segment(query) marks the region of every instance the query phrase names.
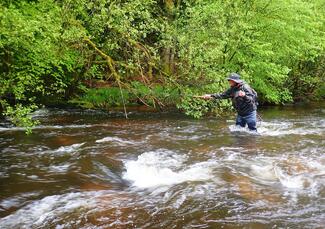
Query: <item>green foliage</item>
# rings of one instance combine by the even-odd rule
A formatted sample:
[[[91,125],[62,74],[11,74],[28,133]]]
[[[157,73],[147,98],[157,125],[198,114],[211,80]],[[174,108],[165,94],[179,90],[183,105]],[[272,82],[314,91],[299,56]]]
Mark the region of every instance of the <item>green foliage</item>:
[[[302,61],[298,63],[289,76],[288,84],[288,88],[292,91],[294,96],[296,100],[308,100],[312,99],[315,100],[324,98],[325,73],[324,71],[325,65],[325,56],[320,56],[313,61]]]
[[[34,121],[30,115],[30,113],[36,110],[38,106],[34,105],[24,106],[21,104],[16,104],[13,108],[12,106],[8,106],[5,101],[0,101],[2,106],[6,108],[4,113],[10,120],[14,125],[25,127],[25,131],[27,135],[32,133],[32,129],[35,125],[39,124],[39,121],[35,120]]]
[[[43,95],[56,94],[64,94],[64,91],[73,79],[69,74],[73,74],[76,70],[80,57],[76,49],[68,46],[73,44],[68,42],[79,40],[83,32],[70,25],[60,8],[50,0],[43,0],[33,4],[28,4],[23,1],[16,6],[11,5],[7,8],[2,8],[0,14],[1,28],[0,35],[1,39],[0,48],[1,50],[0,55],[3,60],[1,75],[5,82],[4,94],[8,94],[13,93],[16,99],[24,100],[30,97],[30,94],[39,94]]]
[[[196,98],[194,96],[202,94],[202,92],[207,92],[212,93],[221,89],[219,83],[215,83],[202,87],[188,87],[183,89],[182,92],[181,100],[177,105],[177,107],[185,112],[185,114],[186,114],[195,118],[199,118],[210,111],[213,111],[216,115],[220,115],[223,111],[231,109],[231,105],[230,101],[226,100],[204,100]]]
[[[33,110],[34,104],[40,96],[45,96],[54,95],[64,97],[66,90],[75,79],[71,76],[76,74],[82,60],[78,51],[73,46],[74,42],[77,42],[84,33],[84,29],[73,24],[75,20],[70,18],[53,0],[42,0],[29,3],[25,1],[15,2],[6,1],[6,6],[0,4],[0,77],[0,97],[3,102],[3,106],[6,114],[12,117],[13,123],[27,127],[30,132],[30,126],[34,123],[27,118],[27,113]],[[23,107],[22,102],[27,105]]]
[[[323,82],[320,87],[319,87],[315,90],[315,94],[317,99],[325,99],[325,85]]]
[[[170,87],[164,87],[160,85],[149,87],[144,84],[137,81],[132,81],[128,89],[121,89],[117,87],[103,88],[97,88],[89,89],[85,91],[84,95],[70,100],[70,103],[86,108],[94,108],[109,109],[115,107],[122,107],[124,102],[127,105],[131,105],[139,103],[143,103],[149,106],[167,106],[174,105],[178,101],[180,97],[179,92],[177,89]],[[122,98],[121,91],[124,94]]]
[[[199,118],[203,116],[209,109],[208,105],[208,101],[193,98],[189,93],[189,96],[184,96],[181,102],[182,103],[177,104],[177,108],[185,111],[185,115],[186,114],[195,118]]]
[[[122,106],[125,99],[126,102],[129,98],[129,97],[128,93],[124,90],[121,91],[118,87],[114,87],[110,88],[106,88],[90,89],[82,96],[81,97],[70,100],[71,103],[76,104],[79,106],[86,108],[95,108],[108,109],[115,106]],[[123,93],[124,101],[123,99],[121,93]]]
[[[179,101],[180,103],[180,90],[177,88],[173,86],[169,86],[167,85],[163,86],[158,84],[154,86],[152,90],[153,90],[153,97],[157,98],[158,101],[161,101],[164,106],[175,106]]]
[[[32,110],[32,106],[47,98],[54,98],[67,101],[73,97],[73,102],[84,107],[94,107],[107,108],[123,105],[120,88],[116,87],[122,85],[122,92],[126,103],[141,103],[156,107],[175,106],[192,116],[199,117],[212,109],[217,114],[231,107],[228,101],[211,102],[193,99],[192,95],[221,92],[228,87],[225,77],[229,72],[237,72],[258,91],[260,102],[280,104],[304,97],[322,98],[324,94],[325,16],[325,5],[323,0],[308,1],[304,0],[274,1],[250,0],[246,1],[234,0],[173,0],[164,1],[152,0],[82,0],[78,1],[64,0],[31,0],[13,1],[5,0],[0,3],[0,97],[2,110],[12,117],[17,112],[15,124],[29,126],[30,122],[25,120],[27,112]],[[102,86],[92,82],[104,81]]]
[[[63,0],[61,6],[67,7],[87,30],[87,35],[102,51],[113,59],[118,72],[126,80],[136,75],[139,75],[151,77],[151,67],[159,58],[158,39],[163,30],[165,22],[162,18],[155,16],[160,11],[156,1],[152,0],[145,1],[141,0],[124,1],[120,0],[116,1],[101,0],[87,1],[88,0],[77,1]],[[92,72],[86,72],[87,77],[91,75],[99,79],[111,77],[106,68],[96,66],[102,58],[95,57],[95,50],[84,47],[86,53],[93,58],[89,62]]]
[[[139,99],[146,104],[152,106],[156,106],[156,104],[166,106],[175,105],[180,98],[180,93],[178,89],[174,87],[168,86],[163,86],[158,84],[150,87],[144,84],[137,81],[132,81],[130,91],[132,95]]]
[[[226,72],[238,72],[256,88],[264,101],[275,103],[282,103],[292,100],[292,92],[287,88],[288,74],[300,60],[313,59],[324,51],[325,41],[324,14],[313,3],[297,0],[285,1],[198,1],[187,8],[186,12],[179,22],[180,32],[178,37],[180,49],[179,55],[182,60],[181,66],[189,81],[202,78],[219,82],[224,77]]]

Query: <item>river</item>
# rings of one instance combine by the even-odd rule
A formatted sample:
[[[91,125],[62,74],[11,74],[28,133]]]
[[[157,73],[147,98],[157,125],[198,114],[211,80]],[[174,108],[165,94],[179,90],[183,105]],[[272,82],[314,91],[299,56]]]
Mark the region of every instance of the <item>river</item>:
[[[129,119],[125,119],[122,113],[110,113],[99,111],[91,111],[55,109],[40,109],[32,115],[42,123],[34,129],[32,135],[25,135],[23,129],[9,126],[5,122],[0,123],[0,228],[134,228],[322,228],[325,224],[325,104],[312,105],[265,108],[260,112],[263,120],[258,123],[259,135],[253,135],[245,130],[235,129],[233,117],[222,118],[210,117],[195,120],[178,113],[146,113],[133,111],[128,113]]]

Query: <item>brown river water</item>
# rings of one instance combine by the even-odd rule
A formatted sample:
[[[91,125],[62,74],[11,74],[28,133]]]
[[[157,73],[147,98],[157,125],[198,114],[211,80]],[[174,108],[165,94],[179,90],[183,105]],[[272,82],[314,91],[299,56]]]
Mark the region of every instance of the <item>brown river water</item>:
[[[196,120],[175,112],[171,113],[153,113],[129,112],[129,119],[125,119],[122,113],[110,113],[98,111],[67,110],[59,109],[42,109],[34,113],[33,117],[40,120],[41,124],[34,129],[32,135],[25,135],[23,129],[9,126],[4,120],[0,124],[0,228],[54,228],[58,229],[71,228],[254,228],[324,228],[325,222],[325,104],[316,105],[266,108],[260,111],[263,120],[258,123],[259,136],[234,127],[234,117],[206,117]]]

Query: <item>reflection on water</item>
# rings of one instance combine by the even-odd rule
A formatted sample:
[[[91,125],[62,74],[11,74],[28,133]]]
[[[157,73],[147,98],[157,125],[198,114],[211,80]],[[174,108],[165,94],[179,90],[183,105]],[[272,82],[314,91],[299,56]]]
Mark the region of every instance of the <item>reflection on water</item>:
[[[233,126],[233,120],[207,118],[200,120],[193,120],[179,114],[131,113],[128,120],[123,119],[123,114],[108,114],[104,112],[71,110],[39,110],[33,116],[41,120],[41,125],[34,129],[33,135],[26,136],[21,128],[9,126],[5,123],[0,124],[0,228],[205,228],[212,227],[239,228],[243,227],[252,228],[321,228],[325,223],[325,137],[325,115],[319,107],[309,107],[307,113],[304,108],[291,107],[283,110],[269,109],[262,112],[264,119],[258,126],[259,135],[255,135],[244,129],[238,129]]]

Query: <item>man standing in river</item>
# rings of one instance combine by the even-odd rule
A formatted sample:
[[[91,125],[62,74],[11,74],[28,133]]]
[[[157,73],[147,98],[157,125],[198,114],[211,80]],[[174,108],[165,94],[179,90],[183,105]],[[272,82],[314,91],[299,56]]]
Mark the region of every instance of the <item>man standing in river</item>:
[[[256,123],[257,97],[256,93],[250,86],[240,79],[240,75],[236,73],[232,73],[228,75],[227,79],[229,83],[230,87],[229,89],[222,93],[210,94],[206,94],[202,96],[198,96],[198,98],[207,99],[226,99],[231,98],[233,106],[237,112],[236,125],[243,127],[248,126],[249,130],[257,132]]]

